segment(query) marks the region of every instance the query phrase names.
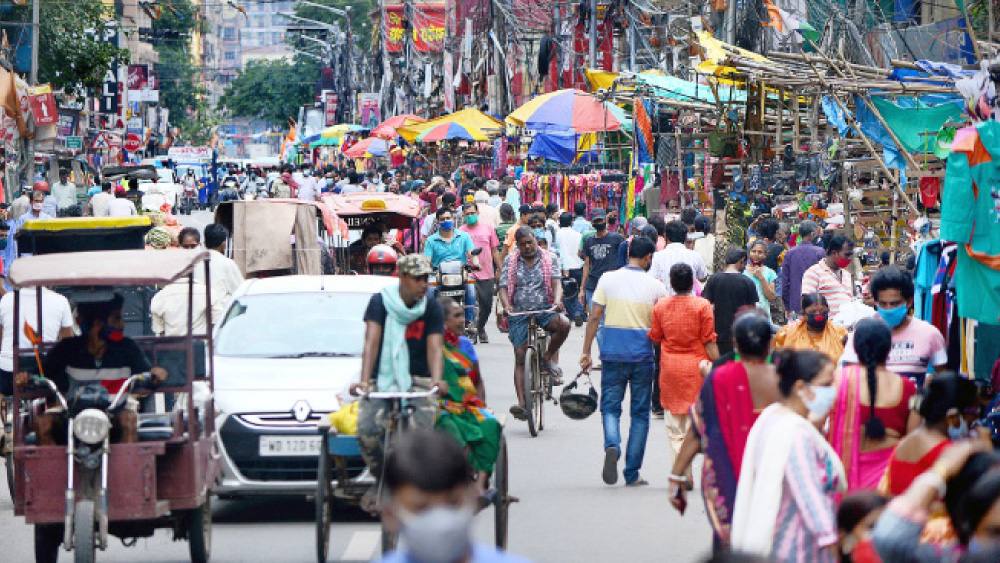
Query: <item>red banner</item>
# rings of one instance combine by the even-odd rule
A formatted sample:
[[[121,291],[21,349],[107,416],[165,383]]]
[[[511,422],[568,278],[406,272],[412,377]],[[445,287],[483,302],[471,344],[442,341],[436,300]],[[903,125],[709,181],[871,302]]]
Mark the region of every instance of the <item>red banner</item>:
[[[49,84],[45,84],[32,88],[28,89],[29,102],[34,116],[34,120],[37,125],[46,125],[54,123],[58,120],[58,114],[52,90]]]
[[[410,25],[413,31],[413,45],[416,50],[422,52],[442,52],[446,33],[445,4],[424,4],[416,3],[411,8],[413,15]],[[385,7],[384,11],[386,35],[385,39],[387,52],[402,52],[405,31],[404,26],[405,11],[403,5],[391,5]]]
[[[337,93],[326,92],[324,101],[325,125],[328,126],[336,125],[336,117],[338,106],[339,98]]]

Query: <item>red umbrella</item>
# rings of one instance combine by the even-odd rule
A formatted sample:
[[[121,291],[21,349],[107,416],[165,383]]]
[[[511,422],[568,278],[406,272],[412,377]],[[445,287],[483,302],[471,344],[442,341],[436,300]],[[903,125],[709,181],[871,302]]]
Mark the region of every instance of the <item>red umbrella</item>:
[[[370,136],[391,139],[395,138],[397,135],[396,129],[405,126],[426,121],[424,118],[411,114],[392,117],[384,121],[371,131]]]

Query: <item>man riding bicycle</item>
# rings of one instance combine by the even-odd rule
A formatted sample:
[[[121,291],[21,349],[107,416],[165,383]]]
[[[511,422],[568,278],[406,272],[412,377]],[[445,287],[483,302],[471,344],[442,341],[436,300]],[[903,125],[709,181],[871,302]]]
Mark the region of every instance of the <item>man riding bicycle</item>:
[[[387,286],[371,297],[364,317],[366,328],[360,383],[352,384],[350,391],[353,395],[365,394],[370,390],[406,392],[426,391],[436,386],[442,395],[449,389],[442,380],[444,356],[443,351],[444,317],[443,309],[437,301],[427,298],[428,278],[432,271],[428,258],[418,255],[406,255],[397,262],[399,283]],[[378,478],[382,473],[384,428],[391,405],[389,400],[362,397],[359,405],[357,436],[360,451],[372,474]],[[429,428],[433,426],[438,408],[435,398],[408,401],[414,409],[411,419],[412,425]],[[377,487],[373,487],[362,501],[363,508],[373,511]],[[374,390],[371,384],[374,376]]]
[[[551,334],[552,338],[545,354],[541,359],[543,370],[553,378],[556,385],[561,384],[561,371],[556,364],[560,347],[565,341],[570,329],[570,324],[567,318],[557,313],[563,310],[562,299],[561,270],[558,260],[554,255],[540,248],[531,228],[527,226],[520,226],[515,233],[516,250],[508,256],[501,272],[499,286],[499,296],[509,324],[508,336],[515,350],[514,380],[518,403],[510,408],[510,413],[519,420],[527,420],[527,415],[524,385],[525,375],[525,362],[528,345],[529,318],[534,317],[537,323]],[[521,312],[546,310],[554,308],[555,312],[537,313],[529,315],[514,315]]]

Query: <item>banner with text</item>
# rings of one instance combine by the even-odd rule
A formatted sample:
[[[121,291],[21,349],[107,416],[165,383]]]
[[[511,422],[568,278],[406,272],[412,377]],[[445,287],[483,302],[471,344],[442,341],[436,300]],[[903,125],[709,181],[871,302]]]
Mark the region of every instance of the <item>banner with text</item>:
[[[445,4],[436,4],[414,3],[411,8],[414,17],[409,26],[412,30],[413,45],[416,50],[422,52],[442,52],[446,31]],[[390,52],[400,52],[403,48],[405,37],[405,5],[388,5],[384,7],[385,26],[384,24],[386,50]]]

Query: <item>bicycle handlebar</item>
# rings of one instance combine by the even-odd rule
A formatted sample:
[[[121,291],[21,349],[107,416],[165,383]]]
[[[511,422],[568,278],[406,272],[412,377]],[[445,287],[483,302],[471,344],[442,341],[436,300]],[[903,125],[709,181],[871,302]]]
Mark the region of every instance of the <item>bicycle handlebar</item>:
[[[552,313],[556,312],[556,307],[550,307],[552,308],[542,310],[530,311],[517,312],[509,313],[509,317],[521,316],[525,316],[529,315],[538,314]]]
[[[361,396],[367,399],[415,399],[431,397],[431,396],[436,395],[439,390],[439,386],[433,386],[430,390],[426,391],[409,392],[395,391],[378,392],[378,391],[365,393]]]

